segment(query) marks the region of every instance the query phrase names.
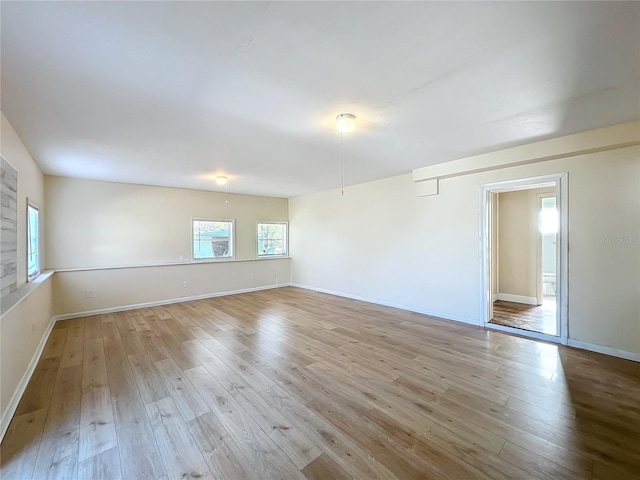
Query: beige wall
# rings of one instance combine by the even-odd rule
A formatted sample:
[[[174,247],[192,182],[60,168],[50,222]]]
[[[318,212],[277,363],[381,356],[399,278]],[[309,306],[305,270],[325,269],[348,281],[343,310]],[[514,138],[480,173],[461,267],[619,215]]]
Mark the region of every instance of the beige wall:
[[[45,176],[45,185],[48,219],[46,231],[48,265],[58,271],[55,281],[55,313],[62,314],[107,309],[150,302],[161,302],[188,297],[273,286],[289,282],[289,259],[256,259],[256,221],[261,220],[288,221],[288,199],[229,194],[227,204],[223,193],[83,180],[51,176]],[[174,265],[138,267],[132,266],[163,264],[180,262],[180,254],[187,263],[191,258],[191,217],[232,218],[236,220],[235,259],[249,261],[193,263]],[[92,291],[92,298],[85,298],[85,291]],[[132,268],[109,269],[115,266],[127,266]]]
[[[476,322],[480,320],[479,185],[568,171],[569,187],[569,337],[575,340],[640,354],[640,249],[637,242],[640,234],[640,147],[636,146],[484,172],[441,179],[439,195],[419,198],[415,195],[416,187],[409,174],[347,188],[344,197],[334,191],[290,199],[292,282],[313,287],[432,312],[446,317]],[[630,238],[627,243],[615,243],[621,238]]]
[[[203,297],[218,293],[233,292],[259,288],[267,288],[289,283],[289,259],[252,260],[244,262],[201,263],[165,266],[91,270],[56,273],[54,284],[55,302],[55,314],[65,314],[116,308],[155,302],[168,302],[188,297]],[[85,298],[84,290],[92,290],[93,298]],[[188,286],[183,287],[185,280]]]
[[[46,225],[43,179],[41,171],[4,115],[1,114],[0,149],[2,155],[18,170],[18,289],[2,305],[3,314],[0,319],[0,411],[2,418],[0,425],[0,438],[3,433],[16,405],[10,403],[36,352],[38,346],[44,338],[52,317],[52,284],[51,277],[26,285],[26,197],[39,205],[41,226]],[[9,299],[14,306],[9,309]],[[40,265],[45,265],[42,257]],[[14,303],[21,298],[18,304]]]
[[[536,297],[537,293],[536,284],[536,265],[535,222],[532,226],[532,219],[530,214],[532,198],[531,191],[523,190],[522,191],[508,192],[499,194],[500,201],[499,216],[500,227],[498,232],[500,247],[498,253],[500,261],[499,274],[499,293],[531,297]]]
[[[2,113],[0,128],[0,151],[7,161],[11,163],[18,172],[18,197],[17,208],[18,224],[17,228],[18,240],[17,250],[18,260],[18,287],[26,282],[27,278],[26,267],[26,219],[27,197],[40,208],[41,229],[46,225],[46,215],[44,199],[43,174],[31,156],[13,128]],[[43,249],[44,243],[42,235],[40,248],[41,256],[41,267],[46,264]]]
[[[45,230],[46,236],[47,265],[54,269],[82,268],[179,262],[181,254],[187,262],[191,257],[191,217],[236,218],[236,259],[256,259],[256,220],[273,220],[286,221],[288,217],[288,199],[242,195],[229,195],[227,204],[224,193],[84,180],[46,175],[45,182],[48,222]]]

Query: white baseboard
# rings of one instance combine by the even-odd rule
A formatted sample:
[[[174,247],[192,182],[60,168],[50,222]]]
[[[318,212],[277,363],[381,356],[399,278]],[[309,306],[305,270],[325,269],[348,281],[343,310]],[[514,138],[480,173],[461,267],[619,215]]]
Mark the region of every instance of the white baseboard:
[[[290,283],[280,283],[278,284],[242,289],[204,294],[200,295],[163,300],[143,303],[112,307],[100,309],[62,314],[54,316],[54,321],[104,314],[133,310],[137,309],[185,302],[210,298],[246,293],[271,289],[290,286]]]
[[[494,302],[498,300],[498,295],[499,294],[495,293],[493,294],[492,295],[492,302]]]
[[[441,319],[457,321],[477,326],[481,325],[477,319],[475,319],[438,312],[433,311],[411,306],[364,297],[310,286],[301,284],[291,283],[289,286],[310,290],[351,299],[362,301],[369,303],[396,308],[426,315],[437,317]]]
[[[33,374],[55,323],[55,317],[52,317],[49,322],[37,347],[30,362],[10,400],[6,408],[2,413],[0,421],[0,442],[2,441],[20,401]]]
[[[567,345],[572,347],[604,354],[621,358],[638,362],[640,362],[640,353],[635,353],[604,346],[589,343],[571,339],[568,339]]]
[[[538,305],[537,298],[533,297],[517,295],[501,293],[497,293],[497,300],[507,301],[512,302],[521,303],[531,305]]]

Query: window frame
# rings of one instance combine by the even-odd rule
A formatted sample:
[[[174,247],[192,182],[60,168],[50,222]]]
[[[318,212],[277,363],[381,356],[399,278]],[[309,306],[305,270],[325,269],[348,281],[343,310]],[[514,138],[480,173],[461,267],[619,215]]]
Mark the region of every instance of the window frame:
[[[235,242],[236,240],[236,218],[222,218],[200,217],[191,217],[190,224],[191,225],[190,229],[191,231],[190,240],[191,258],[193,262],[215,262],[235,260],[236,250]],[[230,244],[230,255],[223,257],[217,257],[195,258],[195,252],[194,245],[195,237],[194,224],[196,221],[217,222],[231,223],[229,246]]]
[[[288,221],[265,221],[258,220],[256,223],[256,252],[257,258],[283,258],[289,256],[289,240]],[[260,225],[264,224],[269,224],[284,225],[285,229],[285,235],[284,244],[285,252],[281,254],[260,254],[259,249],[259,233]]]
[[[41,272],[41,263],[40,258],[41,247],[40,235],[41,231],[40,224],[40,209],[38,205],[27,197],[26,208],[26,267],[27,283],[31,282],[39,276]],[[30,273],[31,242],[31,230],[30,211],[32,208],[37,214],[37,249],[36,253],[37,259],[36,258],[37,267],[35,273]]]

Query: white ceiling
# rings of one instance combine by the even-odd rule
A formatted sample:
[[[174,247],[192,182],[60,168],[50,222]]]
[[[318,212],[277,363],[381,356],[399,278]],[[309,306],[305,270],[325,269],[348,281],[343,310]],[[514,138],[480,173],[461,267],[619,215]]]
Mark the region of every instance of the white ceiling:
[[[13,2],[1,1],[1,108],[45,173],[113,181],[213,190],[220,189],[211,179],[220,173],[230,176],[229,192],[288,197],[340,187],[339,137],[335,129],[335,116],[346,111],[358,116],[356,131],[344,138],[345,183],[353,184],[409,172],[413,168],[640,118],[640,3],[599,2],[421,2],[283,2],[254,3],[236,2]]]

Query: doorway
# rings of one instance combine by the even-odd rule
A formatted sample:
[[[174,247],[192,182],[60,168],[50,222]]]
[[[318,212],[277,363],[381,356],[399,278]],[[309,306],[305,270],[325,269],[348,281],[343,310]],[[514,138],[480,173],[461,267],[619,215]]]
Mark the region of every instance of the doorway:
[[[567,174],[554,175],[485,185],[481,186],[482,247],[482,302],[483,314],[482,323],[489,328],[566,344],[568,334],[567,315],[567,210]]]

